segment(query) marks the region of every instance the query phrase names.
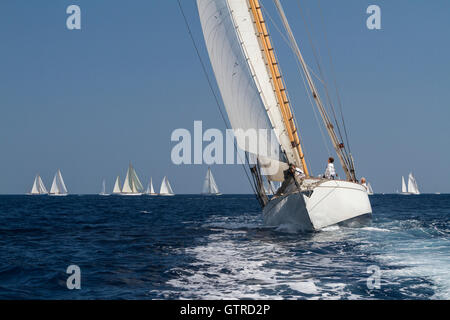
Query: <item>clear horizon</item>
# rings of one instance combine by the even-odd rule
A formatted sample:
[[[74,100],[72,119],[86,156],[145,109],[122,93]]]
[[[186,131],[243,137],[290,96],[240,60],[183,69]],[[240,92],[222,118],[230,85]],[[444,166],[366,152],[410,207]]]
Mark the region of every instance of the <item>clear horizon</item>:
[[[145,187],[152,176],[156,192],[163,177],[167,175],[176,194],[200,194],[208,165],[175,165],[171,163],[171,133],[178,128],[193,130],[194,120],[202,120],[204,129],[217,128],[224,132],[225,127],[203,73],[176,1],[65,1],[32,2],[5,0],[0,3],[0,194],[24,194],[30,191],[38,172],[49,189],[56,170],[60,168],[70,194],[95,194],[100,192],[102,180],[106,178],[107,192],[111,192],[117,174],[123,181],[130,160]],[[450,27],[450,2],[442,0],[430,2],[390,1],[348,1],[344,4],[322,0],[323,19],[315,1],[303,1],[303,11],[324,67],[329,75],[327,44],[332,54],[333,65],[343,103],[346,123],[358,177],[364,176],[370,181],[376,193],[392,193],[401,188],[401,177],[413,172],[422,193],[450,193],[450,171],[447,165],[450,153],[446,139],[450,137],[450,109],[446,104],[450,99],[450,63],[450,43],[445,40]],[[290,50],[272,24],[270,29],[297,120],[309,166],[315,176],[324,172],[328,153]],[[240,165],[210,165],[221,192],[225,194],[252,194],[251,187]],[[297,2],[282,1],[306,60],[315,73],[317,68]],[[213,80],[194,1],[183,1],[183,6],[202,56]],[[368,30],[366,8],[372,4],[380,5],[382,13],[382,30]],[[82,30],[68,30],[66,8],[72,4],[81,6]],[[273,6],[268,0],[262,0],[268,13],[277,21]],[[333,92],[332,80],[328,76],[330,88]],[[344,172],[336,165],[340,177]]]

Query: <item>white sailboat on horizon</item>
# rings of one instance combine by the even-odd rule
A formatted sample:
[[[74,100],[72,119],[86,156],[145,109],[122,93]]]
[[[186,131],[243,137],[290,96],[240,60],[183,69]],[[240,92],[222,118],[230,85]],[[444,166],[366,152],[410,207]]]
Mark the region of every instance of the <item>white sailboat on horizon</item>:
[[[173,196],[175,195],[169,182],[169,181],[165,175],[164,177],[161,184],[160,191],[159,195],[164,196]]]
[[[137,196],[142,195],[143,189],[143,187],[136,173],[136,172],[131,163],[130,162],[127,172],[121,191],[120,195],[129,196]]]
[[[121,191],[120,180],[120,176],[117,176],[114,186],[112,194],[115,195],[121,195],[119,194],[123,191]]]
[[[408,180],[408,185],[406,186],[405,180],[403,176],[402,177],[402,190],[401,194],[404,195],[420,195],[420,192],[416,181],[412,173],[409,173]]]
[[[154,190],[154,188],[152,182],[152,178],[150,178],[150,181],[144,194],[147,195],[157,195],[157,194]]]
[[[102,184],[102,189],[100,193],[98,194],[101,196],[108,196],[111,194],[107,194],[106,191],[106,183],[105,179],[103,179]]]
[[[39,174],[37,174],[34,180],[34,181],[31,192],[30,191],[29,195],[48,195],[48,192]]]
[[[317,108],[345,173],[346,180],[315,178],[309,172],[304,155],[291,105],[274,48],[263,16],[262,7],[257,0],[197,0],[197,6],[202,29],[211,64],[227,115],[236,137],[237,146],[251,156],[256,158],[257,162],[247,164],[253,177],[254,190],[262,207],[264,222],[268,225],[294,224],[301,230],[312,231],[362,216],[371,217],[372,211],[366,188],[359,183],[355,173],[353,158],[345,144],[342,135],[334,129],[338,124],[333,123],[323,104],[310,72],[310,68],[304,60],[279,0],[273,0],[287,35],[286,39],[298,60],[309,96]],[[283,182],[289,165],[293,165],[305,174],[300,183],[291,183],[279,194],[269,199],[264,189],[264,180]],[[259,139],[258,143],[246,143],[245,137],[239,138],[239,130],[244,132],[248,130],[264,130],[271,133]],[[266,168],[277,168],[276,172],[266,170]],[[271,139],[272,133],[278,139]]]
[[[202,195],[217,195],[215,196],[221,195],[221,194],[216,183],[211,171],[211,170],[208,166],[208,168],[204,182],[202,191]]]
[[[68,192],[63,179],[62,176],[60,169],[58,169],[57,172],[54,177],[51,188],[49,194],[51,196],[67,196]]]

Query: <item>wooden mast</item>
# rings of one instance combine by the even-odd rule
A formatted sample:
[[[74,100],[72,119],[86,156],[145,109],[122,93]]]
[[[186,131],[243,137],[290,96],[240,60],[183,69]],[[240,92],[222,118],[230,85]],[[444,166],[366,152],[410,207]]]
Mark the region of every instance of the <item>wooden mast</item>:
[[[301,162],[305,175],[310,176],[308,171],[297,130],[291,110],[286,90],[278,64],[274,50],[272,46],[269,34],[263,17],[260,5],[258,0],[247,0],[250,6],[250,10],[253,16],[254,21],[259,39],[262,52],[271,75],[273,86],[289,138],[292,146],[296,151]]]

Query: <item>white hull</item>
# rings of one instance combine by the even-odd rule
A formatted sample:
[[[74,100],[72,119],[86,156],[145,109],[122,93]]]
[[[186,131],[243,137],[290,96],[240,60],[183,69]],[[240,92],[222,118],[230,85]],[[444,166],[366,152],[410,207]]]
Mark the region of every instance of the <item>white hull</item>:
[[[154,193],[146,193],[143,195],[150,196],[158,196],[158,194]]]
[[[219,196],[223,194],[221,193],[203,193],[200,195],[205,196]]]
[[[69,195],[67,194],[49,194],[49,196],[54,196],[61,197]]]
[[[310,197],[307,196],[308,192],[295,192],[272,199],[263,209],[263,215],[264,221],[267,225],[276,226],[286,224],[292,224],[302,231],[317,231],[323,228],[356,218],[362,216],[371,215],[372,210],[367,192],[364,186],[351,182],[336,180],[326,180],[314,187]],[[308,179],[312,183],[315,179]]]
[[[104,194],[100,193],[99,196],[110,196],[110,194]]]
[[[124,196],[140,196],[143,194],[141,193],[121,193],[117,195]]]
[[[161,194],[161,193],[158,195],[163,196],[173,196],[176,194]]]

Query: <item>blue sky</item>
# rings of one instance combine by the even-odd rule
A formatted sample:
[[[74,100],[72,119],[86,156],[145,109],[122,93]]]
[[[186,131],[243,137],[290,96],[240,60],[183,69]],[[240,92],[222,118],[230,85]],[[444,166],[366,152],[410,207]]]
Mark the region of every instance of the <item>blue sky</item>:
[[[174,144],[170,140],[171,132],[177,128],[193,128],[193,120],[203,120],[203,128],[225,128],[189,38],[176,1],[60,0],[39,1],[1,0],[0,5],[0,193],[24,193],[29,191],[35,174],[39,172],[48,187],[57,168],[61,169],[70,193],[98,193],[104,177],[110,189],[117,174],[124,177],[127,166],[131,160],[143,182],[153,176],[157,189],[163,176],[167,174],[176,193],[200,193],[206,165],[175,166],[171,163],[170,152]],[[330,70],[325,43],[330,47],[333,57],[334,69],[342,97],[347,126],[358,175],[367,176],[376,192],[392,192],[399,188],[401,176],[413,171],[423,192],[450,192],[449,147],[450,121],[450,43],[448,39],[450,3],[446,0],[426,1],[375,1],[351,0],[341,1],[321,0],[322,16],[315,0],[300,1],[310,30],[326,69]],[[292,56],[272,25],[271,30],[303,139],[306,156],[314,175],[324,171],[328,155]],[[218,165],[212,169],[223,193],[247,193],[251,190],[240,166]],[[297,2],[284,0],[285,10],[309,65],[317,70]],[[204,59],[208,62],[194,1],[183,0],[183,5]],[[82,31],[69,31],[66,27],[66,8],[72,4],[80,5],[82,12]],[[382,13],[382,30],[371,31],[366,28],[366,8],[371,4],[380,5]],[[276,17],[271,1],[263,0],[267,13]],[[323,29],[328,34],[325,42]]]

